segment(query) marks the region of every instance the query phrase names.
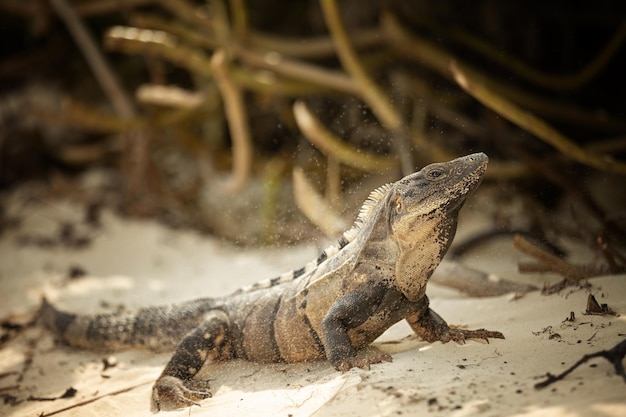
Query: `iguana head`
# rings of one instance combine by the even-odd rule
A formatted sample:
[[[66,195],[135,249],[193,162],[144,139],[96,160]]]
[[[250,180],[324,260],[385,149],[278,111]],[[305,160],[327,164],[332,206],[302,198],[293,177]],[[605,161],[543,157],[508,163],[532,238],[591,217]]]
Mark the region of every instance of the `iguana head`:
[[[481,182],[487,166],[488,158],[484,153],[477,153],[442,163],[434,163],[413,174],[407,176],[394,184],[390,200],[391,207],[390,218],[391,227],[395,231],[407,226],[418,219],[433,216],[455,215],[469,195],[471,195]]]
[[[395,183],[390,191],[388,203],[388,222],[392,240],[396,243],[400,253],[395,265],[396,271],[396,283],[401,292],[411,301],[416,301],[423,296],[428,279],[447,251],[456,231],[458,212],[466,199],[479,185],[483,177],[489,159],[484,153],[476,153],[447,162],[428,165],[418,172],[410,175]]]

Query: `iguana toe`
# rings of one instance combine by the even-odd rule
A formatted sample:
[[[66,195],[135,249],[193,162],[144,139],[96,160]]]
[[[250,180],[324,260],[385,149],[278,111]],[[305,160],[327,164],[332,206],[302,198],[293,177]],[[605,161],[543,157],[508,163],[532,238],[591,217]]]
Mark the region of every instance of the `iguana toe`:
[[[205,381],[195,380],[183,381],[170,375],[159,379],[154,385],[152,393],[152,403],[151,407],[154,412],[180,409],[194,405],[199,405],[196,401],[208,398],[212,396],[209,390],[209,384]]]
[[[343,372],[347,371],[352,368],[356,367],[365,369],[369,369],[371,364],[375,364],[383,362],[391,362],[392,358],[389,354],[383,353],[375,353],[377,354],[362,355],[355,357],[351,357],[341,360],[334,364],[336,369]]]

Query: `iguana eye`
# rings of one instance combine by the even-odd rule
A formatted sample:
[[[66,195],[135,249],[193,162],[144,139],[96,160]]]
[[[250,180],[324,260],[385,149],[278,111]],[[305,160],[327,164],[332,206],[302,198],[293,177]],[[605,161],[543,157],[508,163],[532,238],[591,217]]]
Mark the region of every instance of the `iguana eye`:
[[[444,171],[440,169],[434,169],[430,171],[427,174],[428,179],[436,179],[444,175]]]

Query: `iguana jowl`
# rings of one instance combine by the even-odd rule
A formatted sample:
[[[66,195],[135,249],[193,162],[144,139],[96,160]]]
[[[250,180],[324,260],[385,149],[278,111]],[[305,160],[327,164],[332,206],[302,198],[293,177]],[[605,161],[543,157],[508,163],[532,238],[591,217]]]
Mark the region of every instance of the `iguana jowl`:
[[[60,312],[44,301],[41,312],[44,321],[67,344],[87,349],[110,351],[139,346],[155,351],[176,351],[153,387],[152,404],[153,410],[174,409],[193,405],[197,401],[211,396],[207,382],[193,378],[204,364],[239,358],[257,362],[298,362],[327,358],[337,370],[345,371],[353,367],[363,367],[392,359],[386,354],[357,355],[357,350],[368,345],[396,322],[405,318],[416,334],[429,342],[454,340],[460,342],[468,338],[503,338],[501,333],[492,331],[451,329],[442,318],[430,309],[425,290],[428,279],[448,249],[456,230],[458,213],[465,200],[480,185],[489,158],[481,152],[447,162],[432,164],[398,181],[375,190],[364,204],[355,225],[338,242],[305,267],[222,298],[204,298],[174,306],[144,308],[133,313],[86,316]]]

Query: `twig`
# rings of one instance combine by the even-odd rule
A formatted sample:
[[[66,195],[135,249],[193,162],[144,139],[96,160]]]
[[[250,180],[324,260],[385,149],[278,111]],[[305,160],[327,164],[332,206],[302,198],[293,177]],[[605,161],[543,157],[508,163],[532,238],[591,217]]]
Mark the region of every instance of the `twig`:
[[[235,37],[239,39],[243,39],[247,38],[248,32],[248,22],[247,11],[246,6],[244,0],[230,0],[230,9],[232,17],[233,23],[233,30]]]
[[[332,39],[326,36],[302,38],[292,38],[278,37],[256,31],[250,30],[250,36],[247,42],[253,47],[276,52],[280,54],[296,58],[322,58],[334,55],[336,52]],[[359,49],[378,45],[382,43],[384,39],[379,28],[371,28],[351,33],[350,39],[354,48]]]
[[[455,28],[445,28],[446,33],[454,40],[483,55],[522,78],[541,87],[563,91],[577,89],[594,78],[613,58],[626,38],[626,23],[622,23],[605,45],[584,67],[573,73],[557,74],[545,72],[532,67],[517,57],[503,52],[502,48],[498,48],[468,33]]]
[[[302,169],[296,166],[293,171],[293,180],[294,196],[296,204],[302,213],[328,237],[338,237],[346,228],[346,222],[335,212],[330,207],[324,200],[321,195],[317,192],[307,179]]]
[[[564,379],[567,375],[573,371],[579,366],[597,357],[601,357],[605,359],[614,366],[615,371],[617,375],[621,376],[626,384],[626,374],[622,362],[626,355],[626,339],[609,350],[603,350],[590,354],[586,354],[573,365],[561,373],[555,376],[549,373],[546,374],[547,379],[545,381],[535,384],[535,389],[542,389],[560,380]]]
[[[322,58],[335,55],[335,49],[331,39],[327,36],[299,38],[290,38],[274,36],[248,28],[246,32],[247,36],[241,44],[240,48],[251,51],[248,47],[267,52],[277,53],[283,56],[294,58]],[[182,24],[166,21],[159,17],[144,13],[132,15],[130,19],[131,24],[138,27],[164,30],[184,39],[193,44],[212,49],[220,46],[213,36],[190,29]],[[365,48],[377,45],[385,41],[379,28],[373,28],[351,33],[351,41],[355,48]]]
[[[194,46],[210,49],[215,49],[221,46],[215,38],[215,37],[193,29],[177,21],[168,21],[158,16],[146,13],[136,13],[131,15],[129,20],[130,24],[138,29],[154,29],[162,31],[175,36],[177,38]]]
[[[234,53],[246,64],[257,67],[271,70],[279,74],[310,83],[316,84],[322,87],[329,88],[345,93],[359,95],[359,87],[357,83],[348,77],[343,72],[329,70],[315,65],[293,59],[286,58],[276,53],[261,54],[244,48],[239,46],[234,46]]]
[[[624,121],[612,119],[582,110],[576,106],[539,97],[506,83],[483,76],[479,71],[429,41],[410,33],[400,24],[395,16],[388,12],[383,12],[381,20],[386,39],[393,47],[402,52],[404,56],[408,57],[437,72],[445,78],[452,79],[452,75],[450,71],[450,63],[455,61],[460,68],[473,79],[479,79],[482,84],[523,106],[547,117],[551,117],[577,125],[609,130],[618,129],[623,130],[625,125]]]
[[[72,409],[80,407],[97,401],[103,398],[114,396],[128,392],[132,390],[152,383],[152,381],[148,381],[141,383],[115,391],[106,394],[100,395],[84,401],[53,411],[49,413],[43,413],[39,414],[39,417],[47,417],[59,414]]]
[[[141,53],[160,57],[182,67],[186,68],[192,72],[207,77],[211,77],[212,73],[209,57],[202,50],[184,45],[180,45],[174,37],[165,32],[120,26],[115,26],[106,32],[105,37],[105,46],[110,49],[121,52],[132,54]]]
[[[351,75],[358,84],[363,97],[370,105],[383,124],[391,130],[396,129],[402,124],[402,120],[398,113],[389,104],[390,101],[387,96],[374,82],[364,68],[357,57],[355,52],[351,45],[347,34],[340,17],[334,0],[320,0],[325,19],[338,54],[340,60],[347,73]]]
[[[252,50],[240,43],[231,42],[229,46],[231,50],[241,61],[249,66],[271,70],[275,73],[298,80],[314,84],[320,87],[327,88],[354,95],[358,95],[359,91],[357,84],[343,72],[331,70],[296,59],[290,58],[283,55],[291,55],[302,41],[301,51],[311,47],[306,39],[301,41],[293,40],[278,44],[278,40],[260,41],[260,47],[271,50],[271,52],[262,53]],[[156,16],[142,14],[131,17],[131,23],[142,28],[157,29],[173,35],[193,45],[210,49],[214,49],[224,45],[213,36],[205,35],[189,29],[183,25],[167,22]],[[313,48],[324,49],[331,45],[329,38],[312,41],[321,44]],[[145,39],[150,37],[137,32],[131,34],[133,40]],[[258,45],[256,36],[251,36],[248,43],[253,46]],[[141,45],[136,45],[134,52],[141,52]],[[184,65],[193,68],[188,63]],[[131,35],[126,38],[131,40]],[[142,52],[147,52],[145,47]]]
[[[141,103],[148,104],[170,107],[188,109],[195,109],[202,105],[205,100],[205,96],[201,93],[192,91],[185,90],[177,86],[151,85],[146,84],[139,87],[136,92],[137,101]]]
[[[189,2],[188,0],[158,0],[158,3],[178,17],[182,20],[195,25],[202,29],[206,33],[212,34],[215,28],[207,13],[206,9]]]
[[[49,0],[56,12],[63,20],[78,46],[104,92],[108,97],[117,114],[124,119],[130,119],[136,117],[136,112],[132,102],[122,88],[116,77],[105,58],[100,52],[90,35],[76,13],[66,0]]]
[[[543,120],[524,110],[473,78],[457,64],[453,62],[450,67],[456,81],[463,89],[486,106],[508,120],[533,134],[540,139],[553,146],[567,156],[579,162],[596,168],[600,170],[622,174],[626,174],[626,163],[616,161],[607,156],[601,156],[587,151],[576,144]]]
[[[368,104],[376,116],[381,122],[392,134],[395,140],[396,150],[400,161],[403,174],[408,175],[414,171],[413,162],[409,146],[410,138],[408,128],[384,91],[374,82],[361,63],[350,43],[349,38],[340,17],[335,0],[320,0],[324,17],[337,51],[338,56],[343,66],[359,86],[361,98]]]
[[[578,282],[583,279],[589,278],[590,274],[585,268],[573,265],[546,251],[533,244],[529,241],[519,235],[515,235],[513,242],[514,247],[527,255],[531,256],[539,261],[539,265],[535,264],[521,263],[519,267],[520,272],[552,272],[560,274],[568,281]]]
[[[239,66],[230,68],[231,76],[234,82],[243,89],[260,94],[267,97],[274,97],[283,96],[291,98],[313,95],[318,96],[322,93],[327,92],[333,92],[332,88],[301,81],[285,78],[264,70],[259,71],[248,67]]]
[[[486,297],[497,296],[509,293],[514,293],[518,295],[522,295],[528,292],[537,290],[538,288],[534,286],[510,281],[466,266],[459,262],[444,259],[433,273],[430,282],[458,290],[472,297]]]
[[[214,54],[211,60],[211,67],[224,102],[224,106],[233,145],[233,166],[232,181],[229,189],[233,192],[239,191],[245,184],[250,174],[252,161],[252,147],[247,114],[243,99],[243,95],[239,88],[233,83],[228,74],[225,59],[226,59],[224,50],[218,50]]]
[[[211,0],[211,22],[213,29],[212,33],[215,39],[225,54],[228,62],[232,59],[232,47],[235,42],[233,37],[226,7],[223,0]]]
[[[498,228],[486,231],[477,234],[464,240],[457,239],[454,244],[450,249],[448,253],[448,257],[461,257],[476,247],[496,238],[516,236],[526,236],[532,239],[549,252],[554,255],[564,255],[564,251],[559,247],[546,239],[545,237],[540,234],[535,234],[523,229],[507,228]]]
[[[393,158],[379,156],[350,148],[348,145],[338,139],[321,124],[308,109],[304,102],[296,101],[293,106],[293,112],[298,126],[305,136],[322,151],[325,155],[332,156],[341,162],[352,167],[368,171],[382,171],[396,166],[397,162]]]
[[[204,36],[178,25],[170,24],[152,16],[137,15],[131,20],[138,26],[147,26],[160,30],[142,29],[131,27],[117,26],[110,29],[105,35],[105,44],[109,49],[130,54],[146,54],[160,57],[192,72],[207,77],[212,77],[211,62],[202,49],[179,43],[176,36],[192,44],[211,49],[219,47],[220,43],[214,37]],[[244,63],[252,67],[268,69],[278,74],[319,87],[355,95],[359,92],[357,84],[342,72],[334,71],[300,61],[283,57],[279,54],[273,53],[263,54],[249,50],[232,42],[229,46],[232,52]],[[259,82],[251,71],[244,68],[232,69],[232,77],[238,84],[257,91],[273,93],[302,94],[308,92],[301,86],[280,84],[278,80],[274,80],[269,84]]]
[[[574,265],[536,246],[527,240],[520,236],[516,235],[513,242],[515,248],[535,258],[539,262],[520,262],[518,268],[521,273],[555,273],[561,275],[564,279],[560,282],[551,286],[547,286],[542,289],[542,294],[551,294],[559,291],[573,284],[577,284],[582,280],[604,275],[612,272],[605,268],[591,264],[587,265]]]

